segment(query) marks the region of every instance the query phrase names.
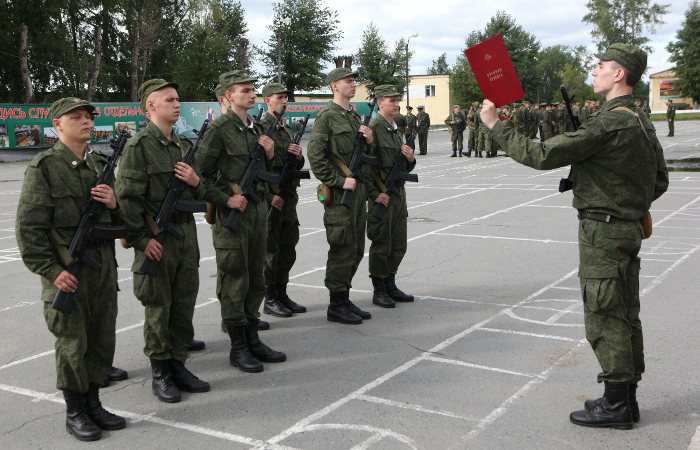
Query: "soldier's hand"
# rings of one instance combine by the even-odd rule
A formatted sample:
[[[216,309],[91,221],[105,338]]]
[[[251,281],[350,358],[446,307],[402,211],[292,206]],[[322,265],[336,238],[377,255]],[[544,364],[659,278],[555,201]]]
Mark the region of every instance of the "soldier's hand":
[[[117,206],[117,201],[113,189],[109,186],[105,184],[101,184],[91,189],[91,193],[97,201],[105,204],[108,208],[114,210]]]
[[[274,141],[269,137],[265,135],[259,136],[258,143],[262,145],[266,152],[266,156],[267,160],[272,160],[274,157]]]
[[[451,124],[455,124],[455,123],[454,119],[452,122],[451,120]]]
[[[63,270],[59,275],[54,281],[54,285],[58,287],[62,291],[70,293],[74,293],[77,289],[78,281],[76,277],[71,274],[66,270]]]
[[[481,119],[485,126],[490,129],[495,125],[498,120],[498,115],[496,107],[494,103],[489,100],[484,100],[484,101],[481,113]]]
[[[229,199],[227,203],[227,207],[231,209],[236,209],[240,211],[240,212],[244,212],[246,208],[247,204],[247,200],[245,196],[239,195],[234,195]]]
[[[183,162],[178,162],[175,166],[174,171],[177,178],[183,181],[189,185],[194,188],[199,187],[200,179],[192,167],[187,164]]]
[[[293,154],[295,155],[297,160],[300,161],[302,160],[302,148],[298,144],[290,143],[289,147],[288,148],[288,152]]]
[[[350,190],[354,192],[354,191],[356,187],[356,181],[353,177],[349,177],[345,179],[345,181],[343,187],[344,190]]]
[[[414,150],[409,146],[405,144],[401,146],[401,151],[405,156],[408,162],[411,163],[413,162],[415,158],[414,154]]]
[[[271,203],[271,206],[281,211],[282,208],[284,204],[284,200],[280,197],[281,196],[275,195]]]
[[[383,205],[386,207],[388,206],[389,200],[390,199],[387,193],[381,193],[377,198],[375,201],[375,202]]]
[[[361,125],[358,131],[363,134],[365,138],[367,143],[370,144],[373,142],[373,136],[372,132],[367,126],[363,125]]]
[[[162,245],[152,238],[149,242],[144,252],[149,259],[157,261],[161,261],[163,249]]]

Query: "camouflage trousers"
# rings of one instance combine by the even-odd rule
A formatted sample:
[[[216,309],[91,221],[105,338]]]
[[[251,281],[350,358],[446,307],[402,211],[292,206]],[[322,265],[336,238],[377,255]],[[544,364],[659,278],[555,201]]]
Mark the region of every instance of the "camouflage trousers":
[[[188,348],[194,336],[193,317],[199,286],[199,251],[197,237],[196,222],[192,221],[178,226],[185,237],[180,241],[169,233],[165,234],[162,242],[163,250],[156,277],[152,277],[138,272],[146,256],[143,252],[135,249],[135,259],[132,267],[134,282],[134,294],[145,307],[144,336],[145,343],[144,353],[147,357],[158,360],[173,359],[186,362]]]
[[[90,383],[103,384],[113,362],[116,339],[115,332],[117,313],[117,274],[113,243],[103,248],[88,248],[89,255],[102,266],[98,272],[81,263],[77,273],[78,287],[73,297],[73,309],[70,315],[51,308],[51,303],[58,291],[52,280],[42,278],[42,299],[44,303],[44,317],[49,330],[56,338],[55,349],[56,375],[57,373],[56,389],[82,393],[87,392]]]
[[[351,282],[364,255],[365,235],[367,216],[365,190],[363,185],[358,183],[353,196],[353,200],[350,210],[340,204],[344,189],[333,188],[333,197],[332,202],[324,207],[324,224],[326,231],[326,235],[329,246],[325,280],[325,286],[332,292],[340,292],[351,288]]]
[[[370,214],[377,203],[373,201],[367,201],[368,212],[367,221],[367,236],[371,242],[369,254],[369,272],[371,276],[385,278],[392,274],[396,274],[407,249],[407,207],[405,190],[402,186],[399,190],[402,195],[400,199],[390,194],[390,199],[382,221],[378,220]]]
[[[451,136],[452,148],[453,152],[462,151],[463,149],[463,131],[456,132],[456,131],[451,134]]]
[[[642,327],[639,317],[640,309],[639,286],[640,259],[638,255],[641,247],[642,229],[640,221],[616,221],[612,223],[584,219],[579,222],[579,244],[580,260],[579,275],[584,306],[584,316],[586,336],[603,370],[598,376],[598,382],[633,383],[640,381],[645,368],[644,361]]]
[[[490,153],[493,149],[493,140],[491,137],[490,130],[485,127],[479,127],[478,142],[477,148],[479,152],[484,151]]]
[[[469,130],[468,141],[468,150],[472,150],[477,148],[477,140],[478,130]]]
[[[299,240],[299,223],[297,220],[293,221],[286,220],[275,223],[269,222],[268,227],[267,250],[265,261],[264,277],[266,286],[273,285],[279,283],[288,283],[289,279],[289,274],[296,260],[296,246]]]
[[[534,124],[531,124],[530,127],[530,131],[529,135],[530,139],[535,139],[537,136],[538,131],[538,127]]]
[[[250,201],[242,215],[238,234],[227,230],[228,235],[227,244],[217,244],[216,252],[217,272],[217,297],[221,304],[221,316],[227,327],[247,325],[247,318],[256,318],[260,316],[259,309],[265,295],[264,269],[267,250],[267,235],[268,231],[267,216],[269,209],[266,201],[262,201],[257,205]]]

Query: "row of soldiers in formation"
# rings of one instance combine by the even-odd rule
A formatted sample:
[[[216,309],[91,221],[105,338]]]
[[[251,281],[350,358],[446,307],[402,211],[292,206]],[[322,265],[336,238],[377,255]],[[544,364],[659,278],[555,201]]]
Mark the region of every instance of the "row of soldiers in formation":
[[[126,420],[102,408],[98,393],[108,377],[125,379],[128,374],[112,366],[116,343],[117,273],[114,239],[92,237],[86,252],[100,267],[79,264],[72,274],[61,258],[77,230],[86,200],[91,196],[104,205],[95,224],[102,226],[123,225],[126,231],[121,245],[134,250],[133,293],[145,308],[144,353],[150,360],[152,371],[151,392],[164,402],[180,402],[182,392],[208,392],[211,386],[185,368],[188,351],[205,346],[194,338],[193,315],[199,288],[200,251],[193,213],[177,211],[168,219],[177,233],[167,233],[154,224],[173,176],[187,184],[179,200],[209,203],[217,270],[216,294],[221,306],[222,325],[231,340],[230,364],[245,372],[263,372],[264,363],[283,363],[288,356],[263,344],[257,331],[270,326],[259,320],[261,302],[266,313],[286,318],[307,309],[289,298],[286,289],[295,260],[300,226],[296,209],[298,196],[286,196],[273,185],[256,178],[253,197],[242,193],[240,183],[254,155],[263,151],[265,171],[279,173],[289,154],[299,170],[306,162],[289,126],[276,121],[276,113],[287,103],[288,91],[281,83],[266,84],[262,92],[268,111],[259,122],[247,114],[255,103],[255,79],[239,69],[220,75],[216,93],[223,112],[205,129],[192,165],[181,161],[192,143],[173,129],[181,113],[176,83],[160,79],[147,80],[138,91],[141,108],[150,122],[125,144],[116,179],[94,186],[108,159],[88,146],[94,127],[93,106],[83,99],[65,98],[53,103],[49,114],[60,140],[50,149],[36,156],[27,168],[16,217],[16,236],[24,264],[41,277],[45,322],[56,339],[57,388],[63,392],[67,407],[66,430],[80,440],[89,441],[101,438],[101,431],[125,428]],[[365,234],[370,238],[369,271],[374,289],[372,303],[383,308],[395,308],[397,302],[412,302],[415,298],[398,289],[395,278],[407,247],[407,211],[404,181],[399,179],[389,191],[383,182],[400,154],[402,174],[415,168],[414,150],[404,143],[394,117],[398,112],[399,92],[389,84],[375,89],[379,113],[365,127],[350,102],[355,93],[357,73],[341,67],[330,72],[327,79],[334,96],[326,109],[317,115],[307,150],[313,174],[324,184],[324,223],[329,247],[325,283],[330,295],[326,319],[343,324],[359,324],[373,316],[349,300],[353,277],[364,254]],[[364,181],[347,171],[360,133],[366,141],[364,152],[377,158],[376,166],[363,165]],[[51,308],[58,290],[74,294],[71,314]],[[240,225],[236,233],[224,225],[233,210],[240,211]],[[146,259],[158,261],[157,276],[151,276],[139,270]],[[382,220],[367,214],[379,205],[386,208]],[[279,210],[279,222],[267,221],[270,207]],[[344,193],[353,192],[350,205],[340,203]],[[269,127],[271,136],[262,133]]]

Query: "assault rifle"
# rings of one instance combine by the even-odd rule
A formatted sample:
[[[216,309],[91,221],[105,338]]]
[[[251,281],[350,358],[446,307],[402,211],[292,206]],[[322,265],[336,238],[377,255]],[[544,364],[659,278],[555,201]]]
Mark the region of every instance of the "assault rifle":
[[[280,175],[264,171],[260,168],[265,161],[266,155],[265,149],[262,145],[258,144],[251,156],[251,160],[238,186],[246,197],[257,205],[262,201],[254,191],[255,180],[258,179],[271,183],[280,184]],[[224,224],[224,226],[236,234],[240,227],[241,211],[233,208]],[[265,135],[270,137],[279,124],[286,110],[286,105],[283,105],[279,113],[275,112],[276,118],[275,122],[267,128]]]
[[[396,187],[397,179],[413,182],[418,182],[418,178],[417,174],[413,174],[402,172],[406,158],[404,154],[401,151],[394,160],[394,164],[384,183],[387,193],[393,193],[396,197],[401,198],[400,192]],[[385,215],[386,206],[377,202],[372,212],[372,216],[381,221]],[[406,139],[406,145],[410,145],[414,143],[417,134],[414,133]],[[420,120],[417,125],[418,129],[420,126]]]
[[[363,163],[366,164],[376,165],[377,161],[376,157],[366,155],[364,152],[364,148],[366,143],[366,137],[359,131],[355,143],[355,148],[348,168],[351,173],[349,176],[361,183],[366,182],[361,172],[361,167]],[[341,204],[350,210],[352,204],[354,191],[346,189],[342,197]],[[376,97],[372,102],[367,104],[370,108],[370,112],[365,118],[363,125],[368,126],[377,103]]]
[[[293,198],[297,195],[296,191],[292,186],[292,180],[297,179],[310,179],[310,175],[309,171],[298,171],[293,168],[296,166],[296,155],[287,152],[282,170],[280,174],[280,178],[279,187],[280,191],[278,195],[284,200],[288,198]],[[301,129],[294,138],[293,143],[298,145],[303,135],[310,116],[308,113],[302,124]],[[268,220],[274,223],[278,223],[280,210],[272,206],[268,215]]]
[[[576,96],[575,95],[569,96],[566,88],[563,84],[559,87],[562,94],[563,100],[566,106],[568,117],[571,122],[573,126],[574,131],[578,130],[581,124],[578,115],[574,115],[572,108],[571,103]],[[571,168],[568,177],[560,179],[559,192],[562,193],[572,189],[573,185],[571,178],[572,174]]]
[[[81,212],[82,218],[67,250],[67,257],[72,258],[69,262],[64,260],[67,272],[76,277],[80,263],[84,263],[97,272],[101,269],[101,264],[97,263],[87,252],[87,247],[96,239],[118,239],[126,237],[126,226],[104,226],[94,224],[102,211],[103,203],[95,199],[91,193]],[[114,150],[98,179],[95,185],[108,184],[109,180],[113,178],[114,172],[124,147],[130,136],[128,132],[122,131],[116,140],[112,140],[111,147]],[[54,299],[51,308],[68,314],[72,313],[74,293],[59,290]],[[65,247],[60,247],[65,253]]]
[[[186,214],[207,211],[206,202],[202,201],[188,201],[180,200],[181,195],[187,185],[174,174],[173,174],[167,188],[167,194],[154,221],[155,226],[161,231],[153,237],[161,245],[166,231],[172,234],[176,239],[180,240],[184,239],[184,235],[176,228],[172,220],[180,214]],[[210,121],[205,120],[200,130],[193,130],[197,135],[197,143],[189,148],[183,156],[182,161],[191,167],[196,151]],[[157,276],[158,267],[159,261],[146,257],[139,271],[153,277]]]

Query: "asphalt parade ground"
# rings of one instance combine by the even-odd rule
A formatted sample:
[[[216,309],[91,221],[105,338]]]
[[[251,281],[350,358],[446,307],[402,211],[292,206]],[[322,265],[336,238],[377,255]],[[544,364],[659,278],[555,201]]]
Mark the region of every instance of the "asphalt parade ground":
[[[80,443],[65,432],[65,404],[55,387],[54,340],[43,320],[39,277],[30,273],[21,262],[14,235],[14,221],[26,162],[0,165],[0,449],[144,448],[155,449],[429,449],[700,449],[700,339],[697,266],[700,260],[700,172],[670,172],[670,190],[651,206],[655,232],[642,246],[641,297],[647,369],[638,391],[642,420],[629,432],[578,427],[569,422],[569,413],[603,392],[595,380],[600,368],[585,338],[579,285],[576,211],[571,207],[572,193],[558,194],[559,179],[568,173],[568,168],[540,172],[520,165],[499,153],[498,158],[452,158],[448,132],[430,132],[428,155],[416,157],[420,184],[408,184],[409,246],[397,277],[398,287],[417,296],[415,302],[384,310],[372,305],[366,255],[355,278],[350,299],[374,316],[357,327],[326,321],[328,294],[323,285],[327,248],[322,218],[323,208],[314,196],[318,180],[301,180],[299,209],[301,236],[288,292],[291,298],[308,307],[309,312],[285,319],[262,315],[272,328],[259,334],[269,347],[286,352],[289,360],[281,364],[266,364],[262,374],[246,374],[228,365],[229,340],[220,330],[220,308],[215,294],[216,266],[210,229],[201,215],[197,218],[201,252],[200,291],[194,317],[195,337],[206,342],[206,350],[189,353],[188,369],[212,385],[209,394],[184,394],[180,404],[160,403],[151,392],[150,364],[143,354],[143,308],[133,295],[131,274],[132,250],[117,249],[120,291],[115,366],[128,370],[130,378],[100,391],[104,406],[128,419],[127,429],[104,433],[100,442]],[[660,137],[667,159],[700,157],[700,122],[677,122],[675,138]],[[666,124],[657,123],[659,137],[666,135]]]

